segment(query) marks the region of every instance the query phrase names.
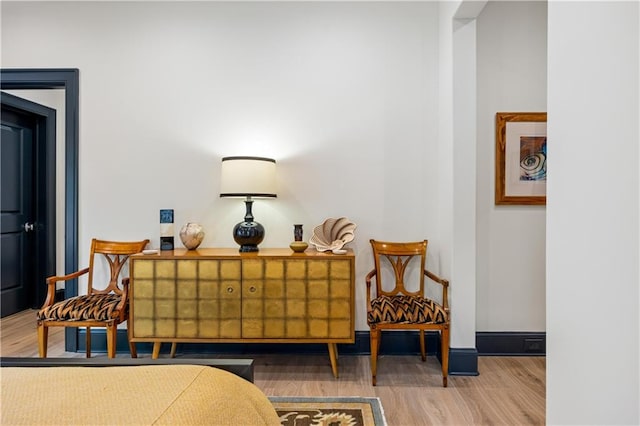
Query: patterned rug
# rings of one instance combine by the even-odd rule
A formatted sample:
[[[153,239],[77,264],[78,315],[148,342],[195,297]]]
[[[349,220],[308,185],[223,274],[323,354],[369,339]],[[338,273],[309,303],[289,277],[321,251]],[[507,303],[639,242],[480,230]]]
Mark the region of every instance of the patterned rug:
[[[371,397],[269,397],[279,416],[283,426],[382,426],[387,425],[379,398]]]

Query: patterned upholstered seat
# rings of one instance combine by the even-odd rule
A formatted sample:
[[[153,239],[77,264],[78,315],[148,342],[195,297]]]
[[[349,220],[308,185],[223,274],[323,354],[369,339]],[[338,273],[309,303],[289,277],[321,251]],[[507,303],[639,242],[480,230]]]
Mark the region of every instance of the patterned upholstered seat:
[[[117,306],[122,298],[121,295],[113,294],[101,295],[103,294],[92,294],[79,296],[64,300],[39,310],[37,316],[37,320],[54,320],[73,321],[90,320],[105,321],[119,316],[119,312]]]
[[[142,252],[150,240],[121,242],[92,239],[89,260],[89,267],[63,276],[52,276],[47,278],[47,298],[37,314],[38,347],[40,357],[47,358],[48,331],[49,327],[85,327],[85,345],[87,358],[91,357],[91,327],[106,327],[106,335],[107,357],[115,358],[118,324],[127,321],[127,330],[129,334],[128,309],[128,292],[129,278],[122,276],[123,268],[130,255]],[[86,277],[87,285],[87,294],[72,297],[56,302],[56,293],[58,285],[81,277]],[[108,284],[94,287],[94,265],[101,263],[109,269],[102,268],[102,273],[96,277],[97,281]],[[135,344],[129,340],[131,356],[137,357]]]
[[[382,330],[395,330],[402,329],[418,331],[422,361],[426,360],[425,331],[438,331],[440,336],[440,348],[443,386],[447,387],[448,369],[449,337],[450,315],[448,301],[448,280],[441,278],[425,269],[427,246],[427,240],[415,242],[386,242],[373,240],[369,240],[372,247],[375,266],[365,277],[366,284],[367,320],[370,330],[372,384],[376,386],[377,366],[377,358],[381,340]],[[425,295],[425,277],[440,286],[442,290],[441,297],[442,305]],[[383,285],[387,278],[394,280],[393,285]],[[405,281],[409,277],[414,284],[407,288]],[[409,269],[413,272],[405,275]],[[413,287],[418,290],[408,290]]]
[[[369,324],[378,323],[392,323],[399,324],[403,323],[407,324],[424,323],[440,324],[446,322],[448,317],[447,313],[442,306],[431,299],[405,295],[393,296],[384,295],[371,300],[371,309],[367,315],[367,320]]]

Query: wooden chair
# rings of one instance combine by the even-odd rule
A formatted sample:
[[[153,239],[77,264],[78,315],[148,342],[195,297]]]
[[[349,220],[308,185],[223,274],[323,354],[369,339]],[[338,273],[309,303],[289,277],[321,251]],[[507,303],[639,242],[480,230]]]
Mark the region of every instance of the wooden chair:
[[[375,267],[366,277],[367,292],[366,296],[367,310],[367,322],[370,328],[372,384],[376,386],[377,360],[382,330],[397,329],[410,329],[419,330],[420,346],[422,361],[426,361],[424,330],[436,330],[440,331],[442,364],[443,387],[447,387],[450,319],[450,313],[448,303],[448,292],[449,282],[426,270],[425,266],[428,240],[417,242],[383,242],[370,239],[373,251]],[[420,263],[417,275],[418,287],[417,291],[409,291],[405,286],[405,273],[410,262],[415,257]],[[442,286],[442,305],[425,296],[425,276]],[[390,276],[382,273],[385,269],[390,272],[383,259],[388,259],[396,282],[391,290],[384,290],[383,276]],[[376,282],[374,298],[371,297],[371,282],[374,277]]]
[[[47,355],[48,327],[86,327],[86,358],[91,357],[91,327],[106,327],[107,341],[107,353],[109,358],[114,358],[116,351],[116,340],[117,326],[128,319],[128,292],[129,278],[122,278],[122,289],[118,285],[118,281],[122,268],[130,255],[141,252],[150,240],[131,242],[115,242],[93,239],[91,243],[90,259],[88,268],[63,276],[55,276],[47,278],[48,293],[44,304],[37,314],[37,321],[39,356],[45,359]],[[55,302],[56,282],[63,282],[80,277],[88,273],[88,290],[87,294]],[[95,255],[103,255],[110,268],[110,278],[106,288],[96,288],[93,284],[95,260],[100,257]],[[129,341],[130,350],[132,358],[137,358],[136,346]],[[127,323],[127,331],[129,335],[129,328]]]

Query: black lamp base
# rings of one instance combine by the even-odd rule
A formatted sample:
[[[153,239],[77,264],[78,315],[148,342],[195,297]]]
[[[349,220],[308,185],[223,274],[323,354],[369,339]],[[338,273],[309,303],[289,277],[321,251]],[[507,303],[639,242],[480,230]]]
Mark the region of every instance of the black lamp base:
[[[259,251],[258,244],[261,243],[264,238],[264,228],[260,223],[243,221],[234,226],[233,233],[233,237],[236,243],[240,245],[239,252],[255,252]]]

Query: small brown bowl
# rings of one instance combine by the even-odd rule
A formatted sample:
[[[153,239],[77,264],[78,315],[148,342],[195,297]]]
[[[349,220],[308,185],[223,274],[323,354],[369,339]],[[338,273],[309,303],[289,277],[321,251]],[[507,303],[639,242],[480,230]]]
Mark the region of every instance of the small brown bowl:
[[[299,253],[304,252],[308,247],[308,243],[301,241],[295,241],[290,244],[290,247],[294,252]]]

